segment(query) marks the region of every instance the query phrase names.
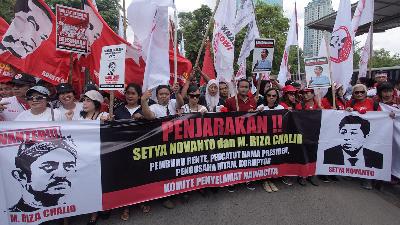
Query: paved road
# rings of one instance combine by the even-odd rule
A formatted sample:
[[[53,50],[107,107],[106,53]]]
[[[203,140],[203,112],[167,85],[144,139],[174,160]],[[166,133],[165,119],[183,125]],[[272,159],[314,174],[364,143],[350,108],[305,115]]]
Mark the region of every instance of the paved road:
[[[148,214],[141,213],[138,207],[132,207],[130,221],[124,222],[119,219],[120,210],[115,210],[109,220],[99,220],[98,225],[123,225],[127,224],[148,225],[158,224],[189,225],[224,225],[243,225],[268,224],[291,225],[300,224],[309,225],[314,224],[323,225],[327,224],[332,225],[396,225],[400,224],[400,196],[390,196],[376,190],[368,191],[360,188],[358,182],[352,181],[342,181],[337,183],[321,184],[318,188],[309,184],[305,187],[296,185],[289,187],[277,182],[280,191],[276,193],[265,193],[259,185],[255,191],[249,191],[242,185],[234,194],[222,190],[205,198],[196,192],[192,194],[189,203],[184,204],[177,200],[177,208],[170,210],[163,208],[159,202],[152,202],[152,211]],[[73,219],[70,224],[82,225],[86,224],[88,217],[82,216]]]

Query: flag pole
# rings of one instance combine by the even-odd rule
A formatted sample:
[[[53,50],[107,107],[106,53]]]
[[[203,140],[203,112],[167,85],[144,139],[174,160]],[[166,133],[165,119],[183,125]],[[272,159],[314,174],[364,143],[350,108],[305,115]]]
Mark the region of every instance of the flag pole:
[[[370,49],[369,66],[369,78],[372,78],[372,70],[373,62],[372,64],[373,56],[373,44],[374,28],[373,21],[372,21],[370,26],[371,32],[370,45]]]
[[[123,12],[123,29],[124,39],[127,40],[127,21],[126,17],[127,19],[126,14],[126,2],[127,1],[123,0],[123,10],[122,8]]]
[[[194,68],[197,68],[198,66],[202,51],[203,51],[208,35],[209,34],[211,25],[214,21],[214,17],[218,8],[220,1],[221,0],[217,0],[216,5],[211,17],[210,18],[209,22],[206,29],[206,32],[203,38],[201,45],[199,49],[195,63]],[[193,71],[195,71],[194,69]]]
[[[178,69],[177,54],[178,46],[177,48],[178,42],[178,22],[177,11],[175,3],[175,0],[174,1],[174,23],[175,21],[174,30],[174,84],[178,83],[177,82],[178,76]]]
[[[295,9],[296,25],[296,29],[297,45],[297,57],[298,69],[297,74],[298,72],[298,79],[301,84],[301,68],[300,51],[299,38],[298,27],[299,29],[298,25],[297,10],[297,2],[295,2]]]
[[[336,109],[336,92],[335,88],[333,84],[332,67],[332,66],[330,58],[330,50],[328,40],[329,36],[327,31],[324,32],[325,39],[324,37],[326,46],[328,62],[330,74],[331,85],[332,95],[332,103],[333,109]]]

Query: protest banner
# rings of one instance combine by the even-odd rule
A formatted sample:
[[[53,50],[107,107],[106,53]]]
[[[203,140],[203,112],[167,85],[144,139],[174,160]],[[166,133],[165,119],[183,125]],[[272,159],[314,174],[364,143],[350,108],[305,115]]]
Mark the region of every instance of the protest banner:
[[[9,81],[16,75],[16,71],[12,68],[12,66],[6,63],[0,62],[0,83],[4,83]]]
[[[362,115],[330,110],[316,111],[297,111],[278,110],[253,113],[238,112],[234,113],[188,114],[167,117],[150,121],[114,121],[100,125],[97,121],[63,122],[3,122],[0,134],[0,198],[6,200],[0,202],[0,224],[38,224],[48,220],[116,208],[152,200],[207,187],[220,187],[252,181],[285,176],[295,176],[308,177],[316,174],[340,175],[382,180],[390,178],[393,121],[389,117],[387,112],[373,112]],[[336,161],[339,157],[327,158],[324,152],[336,153],[336,145],[356,147],[361,144],[365,147],[361,152],[368,157],[360,158],[359,165],[349,166]],[[344,144],[343,137],[347,135],[356,135]],[[340,122],[349,116],[358,118],[345,123]],[[364,132],[368,130],[368,135],[364,136]],[[330,164],[323,164],[327,159]],[[363,125],[357,124],[361,119]]]
[[[99,211],[102,207],[101,173],[100,166],[100,138],[98,121],[90,121],[86,122],[53,123],[27,122],[12,122],[4,123],[0,132],[0,191],[2,202],[0,213],[0,224],[36,224],[55,219]]]
[[[320,175],[336,175],[388,181],[390,181],[391,174],[392,156],[393,121],[387,112],[372,112],[362,115],[355,113],[350,113],[342,111],[324,110],[322,114],[321,123],[321,133],[319,139],[317,167],[316,173]]]
[[[99,88],[101,90],[124,90],[125,78],[125,64],[126,46],[124,43],[119,45],[105,46],[102,50],[100,65]]]
[[[262,39],[256,38],[255,41],[255,45],[253,53],[253,57],[252,72],[255,73],[268,72],[272,70],[273,54],[274,56],[275,40],[273,39]]]
[[[89,24],[89,14],[82,10],[61,5],[56,4],[56,49],[58,50],[85,54],[88,53],[88,39],[85,33],[88,28]]]
[[[330,74],[328,58],[326,57],[318,57],[314,58],[308,58],[304,59],[305,63],[305,67],[307,86],[309,88],[329,88],[331,85]]]

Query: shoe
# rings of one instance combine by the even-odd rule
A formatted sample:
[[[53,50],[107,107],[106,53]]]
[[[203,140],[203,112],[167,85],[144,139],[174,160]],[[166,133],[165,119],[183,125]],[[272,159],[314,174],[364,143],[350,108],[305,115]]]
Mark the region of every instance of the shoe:
[[[372,180],[365,180],[362,182],[362,186],[361,187],[367,190],[372,190],[373,188],[372,184]]]
[[[235,186],[233,185],[229,185],[231,186],[227,186],[226,188],[229,193],[234,193],[235,191]]]
[[[129,220],[130,212],[129,207],[125,207],[127,208],[124,208],[122,213],[120,217],[121,220],[123,221],[127,221]]]
[[[339,182],[340,181],[336,176],[332,175],[333,176],[328,176],[328,180],[329,179],[334,182]]]
[[[87,224],[88,225],[96,225],[97,223],[98,217],[97,215],[94,219],[92,214],[91,217]]]
[[[284,185],[292,186],[293,184],[293,183],[290,178],[291,177],[282,177],[282,183],[286,184]]]
[[[304,178],[300,177],[298,179],[297,177],[297,182],[302,186],[306,186],[306,180]]]
[[[161,204],[166,208],[169,209],[171,209],[175,208],[175,203],[168,199],[166,200]]]
[[[263,188],[266,192],[271,193],[273,192],[272,188],[270,186],[268,181],[264,181],[262,185]]]
[[[313,186],[319,186],[318,182],[316,181],[315,176],[310,176],[312,177],[307,177],[306,180],[310,182]]]
[[[327,176],[323,175],[317,177],[325,183],[330,183],[330,181]]]
[[[254,182],[246,182],[246,188],[249,190],[254,191],[256,188],[253,183]]]
[[[273,192],[275,192],[279,191],[279,190],[276,186],[272,181],[267,181]]]

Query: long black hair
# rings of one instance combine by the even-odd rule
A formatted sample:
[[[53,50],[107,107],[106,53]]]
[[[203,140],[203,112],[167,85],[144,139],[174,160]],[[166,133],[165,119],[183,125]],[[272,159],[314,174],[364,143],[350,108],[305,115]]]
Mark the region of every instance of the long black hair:
[[[333,102],[332,87],[330,87],[329,86],[328,91],[324,97],[327,99],[331,106],[333,106]],[[343,99],[341,98],[336,98],[340,101],[341,101],[342,104],[345,105],[345,103]],[[338,90],[341,88],[337,89],[335,94],[336,94],[337,97],[338,95]]]
[[[92,100],[94,104],[95,107],[95,111],[100,111],[101,107],[101,103],[97,101],[93,100]],[[83,109],[81,112],[80,110],[80,116],[84,118],[86,118],[86,117],[88,113],[89,112],[85,112]]]

